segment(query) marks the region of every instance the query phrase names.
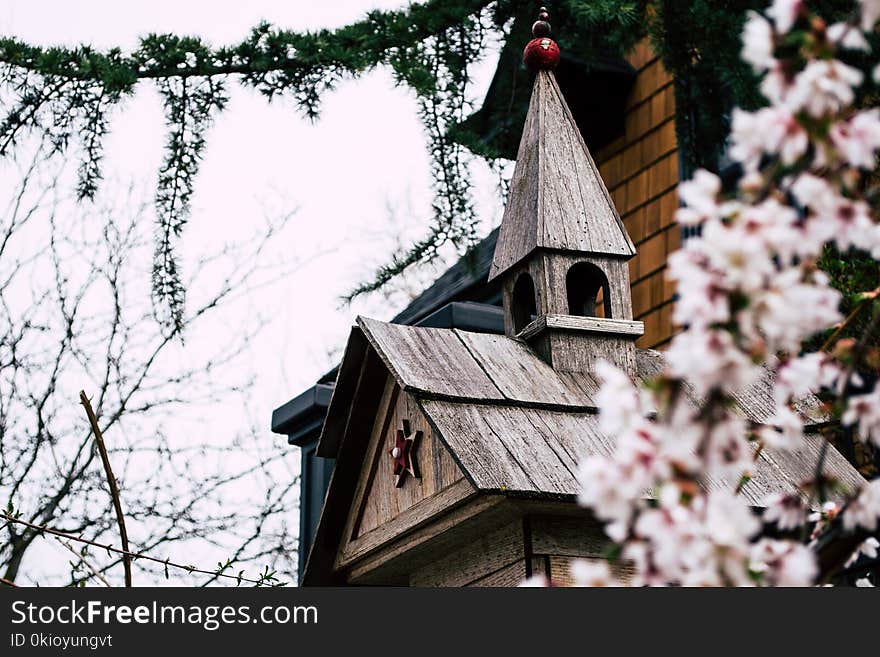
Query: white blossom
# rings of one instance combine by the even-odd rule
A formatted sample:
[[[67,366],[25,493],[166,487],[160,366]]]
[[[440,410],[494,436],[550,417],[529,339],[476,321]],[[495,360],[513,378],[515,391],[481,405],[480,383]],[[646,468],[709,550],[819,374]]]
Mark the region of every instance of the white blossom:
[[[785,95],[785,105],[793,112],[804,110],[813,117],[819,118],[829,113],[838,112],[844,107],[852,104],[854,97],[853,87],[859,86],[864,78],[860,71],[837,60],[815,60],[809,62],[803,71],[796,75],[790,89]]]
[[[735,108],[732,113],[730,157],[742,163],[748,170],[756,168],[764,154],[778,154],[785,164],[794,164],[807,150],[809,141],[807,133],[790,110],[784,107],[769,107],[753,112],[748,112]]]
[[[744,27],[742,38],[743,44],[741,54],[742,59],[753,66],[756,71],[760,72],[771,67],[775,61],[773,54],[774,50],[772,25],[761,14],[749,10]]]
[[[766,425],[758,432],[763,443],[769,447],[780,450],[795,450],[801,445],[804,434],[803,420],[791,407],[784,406],[776,409],[773,415],[767,420]]]
[[[880,16],[880,0],[860,0],[861,8],[861,26],[864,31],[868,32],[873,30]]]
[[[847,408],[842,417],[843,425],[857,425],[856,429],[857,437],[864,442],[872,442],[880,448],[880,388],[875,388],[871,393],[852,396],[849,400]]]
[[[677,377],[685,379],[693,385],[698,394],[703,395],[715,387],[730,391],[741,390],[754,381],[760,372],[750,359],[736,347],[729,333],[723,331],[692,329],[676,335],[666,353],[667,360],[670,372]]]
[[[676,212],[676,220],[683,225],[696,225],[702,223],[708,219],[717,216],[719,209],[717,198],[721,190],[721,182],[719,177],[701,168],[696,172],[691,180],[680,182],[678,189],[678,194],[683,206]]]
[[[857,549],[846,562],[845,567],[849,567],[856,563],[860,557],[864,555],[870,559],[875,559],[878,554],[878,548],[880,548],[880,542],[874,537],[869,537],[861,543]]]
[[[845,48],[853,50],[869,51],[870,47],[862,32],[857,28],[847,23],[839,22],[831,25],[827,29],[827,36],[829,40]]]
[[[829,131],[830,139],[845,161],[854,166],[874,170],[876,163],[876,152],[880,145],[880,110],[873,109],[856,113],[849,121],[843,121],[834,124]]]
[[[864,486],[858,496],[845,508],[842,518],[844,527],[848,532],[860,526],[870,532],[876,531],[880,514],[880,479],[875,479]]]
[[[803,8],[803,0],[774,0],[772,4],[767,10],[767,15],[773,18],[777,30],[782,33],[786,33],[790,31],[799,14]]]
[[[806,546],[790,541],[767,539],[760,539],[752,549],[750,568],[761,575],[765,584],[784,587],[803,587],[812,585],[818,572],[814,553]]]
[[[794,399],[803,397],[808,394],[817,392],[823,388],[828,388],[832,387],[841,373],[841,369],[827,354],[820,352],[814,352],[795,357],[788,360],[778,368],[774,393],[777,405],[782,405]]]
[[[806,510],[801,496],[796,493],[772,493],[765,501],[766,510],[763,515],[764,522],[775,522],[778,528],[783,531],[795,529],[803,525],[806,517]]]
[[[576,586],[583,587],[603,587],[616,586],[617,584],[607,563],[603,561],[581,559],[577,559],[572,562],[570,569],[572,577]]]

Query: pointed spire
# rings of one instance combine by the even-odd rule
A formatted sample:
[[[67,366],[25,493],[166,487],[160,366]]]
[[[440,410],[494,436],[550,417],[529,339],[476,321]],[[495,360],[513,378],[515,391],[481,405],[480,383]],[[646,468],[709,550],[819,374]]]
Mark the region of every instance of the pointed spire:
[[[489,277],[491,281],[539,248],[614,256],[627,259],[635,255],[635,248],[624,227],[552,72],[542,68],[537,73],[498,240]]]

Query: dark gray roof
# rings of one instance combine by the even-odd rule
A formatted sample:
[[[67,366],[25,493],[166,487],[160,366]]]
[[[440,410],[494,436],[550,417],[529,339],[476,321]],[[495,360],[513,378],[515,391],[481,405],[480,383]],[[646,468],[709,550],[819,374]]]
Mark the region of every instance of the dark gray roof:
[[[500,306],[500,286],[486,285],[498,234],[497,228],[439,277],[436,281],[413,300],[407,307],[390,321],[397,324],[415,324],[451,301],[472,301],[488,303],[497,301]]]

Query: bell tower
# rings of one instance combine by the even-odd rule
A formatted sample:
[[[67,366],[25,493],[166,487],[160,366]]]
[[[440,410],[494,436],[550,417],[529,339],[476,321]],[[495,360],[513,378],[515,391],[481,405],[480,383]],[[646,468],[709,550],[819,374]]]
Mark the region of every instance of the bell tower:
[[[552,72],[559,60],[559,48],[549,37],[550,29],[545,8],[533,28],[534,39],[525,47],[524,60],[526,66],[537,73],[490,273],[489,281],[502,276],[506,334],[528,342],[551,366],[560,371],[590,372],[598,359],[605,359],[634,372],[635,340],[644,333],[643,323],[633,320],[628,263],[636,252]]]

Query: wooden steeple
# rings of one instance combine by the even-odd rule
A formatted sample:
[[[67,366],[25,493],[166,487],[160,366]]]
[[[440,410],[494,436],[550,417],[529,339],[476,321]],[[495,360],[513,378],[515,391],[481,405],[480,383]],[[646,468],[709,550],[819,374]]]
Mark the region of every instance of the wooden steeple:
[[[597,358],[606,358],[631,371],[634,366],[634,341],[643,334],[642,322],[633,322],[628,263],[635,250],[551,70],[558,58],[547,57],[557,45],[548,38],[550,25],[538,20],[534,39],[525,49],[525,64],[537,71],[509,195],[488,280],[502,277],[506,335],[526,340],[553,368],[563,371],[590,371]]]

